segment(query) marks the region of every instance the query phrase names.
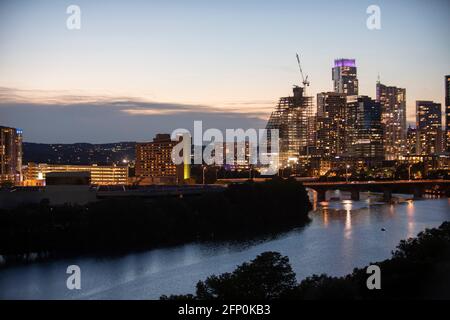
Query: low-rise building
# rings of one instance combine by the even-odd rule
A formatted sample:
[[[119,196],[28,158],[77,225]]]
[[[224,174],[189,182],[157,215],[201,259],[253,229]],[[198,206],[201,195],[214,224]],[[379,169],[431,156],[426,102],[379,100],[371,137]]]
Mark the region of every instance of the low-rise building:
[[[128,184],[128,166],[108,165],[67,165],[45,164],[28,163],[28,165],[23,170],[25,178],[23,185],[28,186],[37,186],[44,185],[47,174],[54,172],[90,172],[90,181],[91,185],[124,185]]]

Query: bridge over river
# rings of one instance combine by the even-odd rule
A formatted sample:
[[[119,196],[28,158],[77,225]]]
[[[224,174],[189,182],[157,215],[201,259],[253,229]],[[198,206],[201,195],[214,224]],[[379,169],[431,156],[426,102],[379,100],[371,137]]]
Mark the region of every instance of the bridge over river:
[[[412,194],[416,199],[422,197],[424,193],[441,194],[449,193],[450,187],[450,180],[400,180],[396,181],[363,181],[341,182],[332,182],[304,181],[303,183],[305,187],[312,189],[318,193],[318,201],[325,201],[325,196],[327,191],[337,190],[350,192],[352,200],[358,201],[360,197],[360,192],[378,192],[383,193],[383,197],[385,201],[390,201],[393,193]]]

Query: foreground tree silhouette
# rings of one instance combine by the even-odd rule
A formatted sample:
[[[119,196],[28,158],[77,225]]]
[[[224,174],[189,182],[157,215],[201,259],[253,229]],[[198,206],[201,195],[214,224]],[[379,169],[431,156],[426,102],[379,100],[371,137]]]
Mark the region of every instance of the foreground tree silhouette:
[[[264,252],[249,263],[245,263],[240,266],[232,273],[226,273],[219,276],[212,276],[206,279],[204,282],[200,281],[197,285],[197,294],[198,298],[203,300],[208,299],[280,299],[284,293],[292,289],[296,286],[296,280],[295,275],[289,263],[289,258],[276,252]]]
[[[217,276],[214,275],[209,277],[204,281],[199,281],[197,285],[196,297],[190,295],[182,296],[160,297],[163,299],[191,299],[196,298],[202,300],[208,300],[217,299],[221,300],[230,299],[261,299],[268,300],[279,299],[295,288],[297,284],[295,275],[289,263],[289,258],[276,252],[265,252],[258,256],[250,262],[246,262],[239,266],[231,273],[227,273]]]
[[[426,230],[418,234],[416,238],[401,241],[390,259],[377,263],[382,273],[382,290],[369,290],[366,283],[368,275],[365,268],[355,269],[352,274],[342,277],[333,277],[325,275],[314,275],[305,279],[298,285],[295,281],[295,275],[290,267],[288,258],[274,252],[265,252],[249,263],[244,263],[233,272],[207,278],[204,282],[200,281],[197,285],[196,295],[161,297],[163,299],[176,299],[181,300],[198,299],[202,300],[263,299],[329,300],[356,299],[372,300],[381,299],[450,299],[450,222],[444,222],[439,228]]]

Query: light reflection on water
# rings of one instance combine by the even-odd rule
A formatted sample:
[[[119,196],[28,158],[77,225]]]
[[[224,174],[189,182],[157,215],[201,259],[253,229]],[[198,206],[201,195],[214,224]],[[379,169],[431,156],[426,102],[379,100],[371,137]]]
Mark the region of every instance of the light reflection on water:
[[[414,201],[408,201],[407,208],[408,226],[408,234],[407,238],[410,238],[415,236],[414,232],[415,230],[415,221],[414,217],[415,213],[415,208]]]
[[[158,249],[113,258],[109,257],[96,258],[90,257],[60,260],[17,267],[0,271],[0,299],[10,298],[21,299],[142,299],[157,298],[162,294],[193,293],[197,280],[204,279],[209,275],[232,271],[237,265],[250,260],[264,251],[277,251],[288,256],[299,280],[311,275],[325,273],[337,276],[344,275],[352,272],[353,268],[365,266],[370,263],[388,258],[401,239],[412,237],[426,228],[439,226],[444,220],[450,220],[450,203],[448,199],[412,201],[394,205],[380,203],[370,195],[356,202],[349,200],[325,202],[310,214],[312,221],[309,225],[274,237],[243,242],[195,243],[175,247]],[[80,265],[82,272],[82,290],[70,291],[66,289],[66,267],[71,264]]]

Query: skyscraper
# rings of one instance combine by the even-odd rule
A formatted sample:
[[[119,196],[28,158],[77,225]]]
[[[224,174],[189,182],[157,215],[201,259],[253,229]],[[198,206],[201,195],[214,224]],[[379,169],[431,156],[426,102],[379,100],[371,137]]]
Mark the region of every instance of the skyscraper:
[[[279,102],[274,112],[273,111],[266,126],[267,130],[275,129],[279,129],[279,162],[281,167],[285,167],[289,165],[295,165],[299,162],[300,156],[308,153],[308,148],[315,144],[312,140],[313,126],[313,97],[304,95],[304,88],[296,86],[293,90],[293,96],[285,97],[280,98]]]
[[[346,95],[342,93],[328,92],[324,92],[317,95],[317,149],[320,155],[326,158],[331,158],[336,156],[340,156],[347,152],[348,136],[346,99]]]
[[[351,145],[349,149],[349,155],[357,159],[363,160],[369,163],[378,163],[384,159],[383,140],[383,130],[381,120],[381,107],[380,103],[375,101],[367,96],[349,96],[347,98],[348,118],[350,130],[348,133],[351,141]]]
[[[377,81],[376,90],[377,95],[376,99],[381,105],[384,136],[384,142],[383,140],[385,156],[387,160],[395,160],[406,151],[406,90],[404,89],[393,86],[386,86]]]
[[[22,131],[18,129],[7,127],[0,126],[0,183],[6,182],[19,183],[22,179]]]
[[[450,75],[446,75],[448,76],[445,76],[445,91],[446,117],[446,152],[450,153]]]
[[[417,150],[418,154],[427,155],[439,154],[442,150],[442,121],[441,104],[430,101],[416,101],[416,125],[418,137],[417,140]]]
[[[348,95],[358,95],[358,84],[356,63],[354,59],[338,59],[334,61],[334,67],[332,70],[332,79],[334,82],[334,91],[337,93],[342,93]]]
[[[406,154],[411,155],[416,155],[417,153],[417,129],[409,126],[407,130],[407,143]]]

